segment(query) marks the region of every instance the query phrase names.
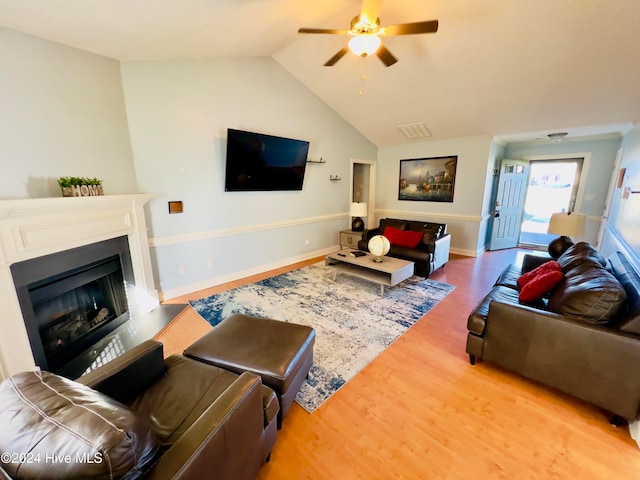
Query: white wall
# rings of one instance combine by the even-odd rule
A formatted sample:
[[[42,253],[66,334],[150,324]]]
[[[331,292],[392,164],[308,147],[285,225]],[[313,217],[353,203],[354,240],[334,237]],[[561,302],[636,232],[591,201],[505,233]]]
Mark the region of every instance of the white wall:
[[[440,140],[434,140],[380,148],[378,152],[378,174],[376,196],[376,219],[390,217],[447,223],[448,231],[451,235],[451,252],[475,257],[478,253],[479,245],[483,245],[486,228],[485,202],[488,197],[487,188],[487,173],[493,167],[493,161],[490,157],[492,141],[490,136],[471,137]],[[399,160],[458,155],[453,202],[398,201]]]
[[[622,185],[614,190],[611,208],[603,242],[602,253],[607,255],[617,250],[623,251],[640,273],[640,224],[638,220],[640,216],[640,126],[625,134],[622,143],[622,158],[620,168],[625,168]]]
[[[84,176],[102,178],[106,194],[136,193],[136,183],[124,106],[119,62],[0,27],[0,159],[2,170],[0,177],[0,199],[51,197],[61,195],[55,179],[60,176]]]
[[[158,285],[166,298],[322,253],[338,246],[338,231],[348,227],[350,158],[375,159],[376,150],[374,146],[271,58],[158,62],[126,62],[121,65],[128,119],[139,189],[161,195],[150,202],[149,219]],[[224,192],[224,169],[227,127],[311,141],[309,157],[316,160],[322,157],[327,163],[308,163],[302,192]],[[184,214],[168,215],[168,200],[184,201]],[[331,182],[329,175],[339,175],[344,181]]]

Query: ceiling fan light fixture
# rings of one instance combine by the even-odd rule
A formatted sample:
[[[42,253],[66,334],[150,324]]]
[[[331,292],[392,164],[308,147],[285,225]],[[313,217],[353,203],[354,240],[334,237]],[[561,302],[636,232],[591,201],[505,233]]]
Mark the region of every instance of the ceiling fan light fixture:
[[[364,57],[375,53],[381,44],[381,40],[379,36],[370,34],[361,34],[353,37],[348,43],[349,49],[356,55]]]

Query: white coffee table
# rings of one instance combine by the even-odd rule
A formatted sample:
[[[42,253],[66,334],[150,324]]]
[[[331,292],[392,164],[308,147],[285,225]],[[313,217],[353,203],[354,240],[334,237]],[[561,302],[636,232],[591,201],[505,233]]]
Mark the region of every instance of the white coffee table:
[[[334,281],[339,272],[365,279],[380,285],[380,290],[381,296],[384,296],[384,286],[394,286],[412,276],[414,272],[414,262],[407,261],[391,257],[384,256],[382,262],[375,262],[373,254],[367,253],[363,256],[357,257],[350,256],[352,252],[359,252],[359,250],[349,249],[342,249],[340,251],[327,255],[325,259],[325,264],[334,267]]]

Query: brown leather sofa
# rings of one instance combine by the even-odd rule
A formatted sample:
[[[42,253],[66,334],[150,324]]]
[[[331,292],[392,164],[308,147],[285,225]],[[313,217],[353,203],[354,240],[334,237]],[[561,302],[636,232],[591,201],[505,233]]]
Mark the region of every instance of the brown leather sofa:
[[[47,372],[22,372],[0,383],[0,478],[150,478],[193,479],[210,478],[234,480],[253,479],[269,455],[276,438],[276,419],[279,408],[275,393],[261,384],[260,377],[247,372],[240,375],[178,355],[163,358],[162,344],[149,340],[75,381]]]
[[[468,318],[468,333],[466,350],[473,365],[477,359],[482,359],[594,404],[626,420],[635,419],[640,412],[640,377],[635,369],[640,363],[640,278],[626,258],[619,251],[605,259],[589,244],[582,242],[572,246],[558,260],[564,277],[547,296],[529,304],[520,303],[517,280],[522,274],[551,259],[546,257],[526,256],[522,268],[512,264],[504,270],[489,293],[475,308]]]
[[[368,243],[371,238],[377,235],[383,235],[388,226],[402,231],[423,232],[423,237],[416,247],[410,247],[391,244],[389,256],[415,262],[415,275],[428,277],[431,272],[445,265],[449,259],[451,237],[447,232],[447,224],[386,218],[381,219],[377,228],[366,230],[363,234],[363,239],[358,242],[358,249],[368,252]]]

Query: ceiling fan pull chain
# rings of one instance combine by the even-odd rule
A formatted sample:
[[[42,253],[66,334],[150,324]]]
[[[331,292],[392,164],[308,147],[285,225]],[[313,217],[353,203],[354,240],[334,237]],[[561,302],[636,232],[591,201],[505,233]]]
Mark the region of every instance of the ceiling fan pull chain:
[[[365,69],[366,65],[365,60],[366,62],[366,57],[362,57],[362,66],[363,64],[361,79],[361,83],[359,92],[359,96],[363,96],[364,84],[364,83],[366,79],[366,71]]]

